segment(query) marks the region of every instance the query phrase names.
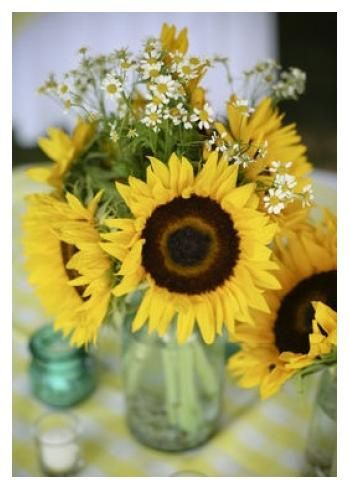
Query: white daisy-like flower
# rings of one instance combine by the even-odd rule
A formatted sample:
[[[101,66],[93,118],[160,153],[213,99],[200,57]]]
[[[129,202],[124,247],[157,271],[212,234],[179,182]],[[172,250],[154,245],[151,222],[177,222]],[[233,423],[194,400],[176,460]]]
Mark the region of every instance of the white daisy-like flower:
[[[108,73],[102,82],[101,87],[107,94],[109,98],[115,101],[116,100],[120,97],[123,86],[121,82],[115,74],[109,73]]]
[[[190,118],[190,116],[188,113],[182,116],[182,122],[185,129],[192,129],[193,127],[193,125]]]
[[[208,130],[213,122],[213,109],[207,104],[209,103],[205,103],[204,107],[202,109],[194,108],[194,114],[191,115],[190,120],[193,122],[198,122],[198,126],[200,130],[204,129]]]
[[[242,115],[248,117],[254,113],[255,112],[255,108],[251,106],[249,106],[249,104],[248,100],[244,99],[236,99],[236,100],[233,105],[236,109],[238,109],[241,114]]]
[[[309,184],[305,186],[304,187],[302,191],[302,206],[303,208],[308,207],[312,205],[314,199],[314,195],[313,191],[312,186],[313,185]]]
[[[166,104],[168,103],[170,99],[177,99],[181,96],[178,90],[178,84],[171,76],[167,75],[160,75],[155,79],[154,84],[150,85],[150,90],[158,97],[159,97],[162,102]]]
[[[282,174],[276,174],[274,181],[274,185],[276,189],[281,191],[283,198],[289,200],[287,201],[292,201],[295,197],[293,190],[296,187],[297,183],[296,177],[288,174],[280,175]]]
[[[140,65],[140,72],[141,72],[144,79],[153,79],[159,76],[161,72],[161,70],[163,63],[161,61],[157,61],[150,63],[146,62]]]
[[[151,104],[155,106],[159,109],[161,109],[164,105],[164,103],[162,99],[156,94],[152,93],[149,93],[145,95],[146,100],[150,101],[149,102],[148,105]]]
[[[225,140],[223,139],[227,136],[227,132],[224,131],[222,134],[218,134],[217,132],[213,132],[213,133],[210,139],[207,143],[209,151],[210,150],[215,149],[221,152],[225,152],[227,150],[227,146]]]
[[[276,173],[282,175],[287,174],[292,165],[292,162],[288,162],[272,161],[270,166],[269,168],[270,172]]]
[[[148,39],[145,44],[144,49],[144,57],[147,58],[158,58],[161,56],[162,50],[162,46],[161,42],[157,39]]]
[[[296,186],[297,182],[296,177],[292,175],[288,174],[276,174],[275,179],[274,181],[276,185],[280,186],[287,185],[287,187],[292,189]]]
[[[243,168],[247,168],[250,165],[255,162],[255,160],[251,158],[248,154],[244,153],[236,155],[235,155],[232,157],[234,161],[234,163],[240,166],[240,164]]]
[[[265,208],[268,213],[270,214],[274,214],[278,215],[285,208],[285,204],[284,200],[282,196],[282,192],[278,189],[276,189],[272,188],[268,190],[268,195],[265,195],[263,199]]]
[[[187,81],[194,79],[198,76],[198,66],[191,63],[189,58],[185,58],[178,64],[177,68],[177,72],[180,78],[181,78]]]
[[[166,119],[171,120],[173,124],[177,126],[183,122],[183,117],[185,117],[188,115],[188,111],[185,108],[182,102],[180,102],[174,107],[170,108],[166,108],[165,112],[164,113],[164,119]]]
[[[173,73],[178,73],[179,71],[179,67],[182,62],[184,57],[183,53],[178,50],[174,51],[176,52],[171,52],[168,54],[171,60],[170,61],[170,71]]]
[[[140,121],[143,123],[148,127],[153,129],[156,133],[158,130],[158,125],[162,123],[163,117],[162,113],[161,108],[159,108],[155,105],[151,103],[152,104],[148,104],[145,108],[145,117]]]

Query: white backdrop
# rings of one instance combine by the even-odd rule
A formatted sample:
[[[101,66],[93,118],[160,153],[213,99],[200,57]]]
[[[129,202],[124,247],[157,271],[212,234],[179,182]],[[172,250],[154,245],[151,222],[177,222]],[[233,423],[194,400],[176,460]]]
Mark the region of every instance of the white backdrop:
[[[46,78],[49,72],[53,71],[60,77],[65,71],[74,67],[78,59],[76,53],[81,46],[86,45],[95,54],[126,46],[132,50],[138,50],[146,37],[159,34],[163,22],[174,23],[179,29],[189,27],[190,52],[199,55],[217,55],[228,56],[233,74],[239,75],[241,71],[254,65],[257,61],[267,58],[277,58],[277,42],[276,15],[272,13],[42,13],[26,25],[15,38],[13,44],[13,124],[18,139],[23,146],[33,145],[39,135],[44,134],[48,126],[61,125],[71,128],[75,118],[63,114],[61,108],[45,96],[36,95],[36,89]],[[209,88],[208,97],[216,112],[224,112],[224,103],[231,92],[226,79],[224,70],[221,66],[210,71],[205,79],[205,87]]]

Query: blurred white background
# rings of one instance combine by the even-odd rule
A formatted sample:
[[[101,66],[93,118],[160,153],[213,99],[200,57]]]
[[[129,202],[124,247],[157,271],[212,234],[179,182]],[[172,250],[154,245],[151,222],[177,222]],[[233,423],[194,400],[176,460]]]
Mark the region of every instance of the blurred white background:
[[[190,53],[205,56],[220,55],[229,57],[233,75],[240,75],[242,71],[252,66],[261,59],[278,57],[276,14],[272,13],[41,13],[27,15],[24,23],[14,30],[13,51],[13,124],[17,141],[23,146],[30,146],[36,143],[38,136],[45,134],[48,126],[63,126],[71,129],[75,119],[73,115],[64,115],[59,107],[47,97],[38,95],[35,90],[46,79],[49,72],[54,72],[59,79],[64,72],[74,67],[78,61],[77,50],[82,46],[88,46],[93,54],[106,53],[116,48],[126,47],[136,51],[140,49],[146,37],[159,35],[163,21],[181,28],[189,27]],[[204,86],[209,89],[208,97],[216,112],[220,113],[224,112],[224,104],[232,91],[227,82],[224,68],[220,66],[207,73]]]

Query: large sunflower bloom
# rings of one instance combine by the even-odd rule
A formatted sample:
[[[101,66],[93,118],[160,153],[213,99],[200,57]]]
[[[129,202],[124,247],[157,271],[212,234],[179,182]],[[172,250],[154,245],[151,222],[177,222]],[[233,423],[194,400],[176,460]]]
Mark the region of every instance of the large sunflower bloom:
[[[213,343],[216,334],[221,334],[224,325],[233,335],[236,320],[252,323],[249,307],[265,312],[269,311],[262,294],[264,288],[278,288],[279,284],[270,271],[278,268],[270,259],[271,251],[267,246],[273,239],[277,227],[264,214],[256,210],[258,201],[254,193],[255,184],[236,187],[238,167],[229,165],[213,151],[196,178],[189,160],[172,155],[167,166],[151,156],[146,182],[130,177],[129,186],[117,183],[117,188],[133,215],[132,219],[111,219],[106,222],[108,226],[119,230],[101,236],[108,241],[102,245],[108,253],[122,262],[119,274],[123,279],[112,291],[116,297],[135,291],[142,281],[147,280],[148,286],[133,322],[133,331],[139,330],[148,320],[149,331],[155,330],[161,335],[165,333],[173,318],[177,315],[177,337],[179,342],[185,342],[197,324],[206,343]]]
[[[26,259],[26,267],[29,272],[29,281],[33,284],[46,311],[54,320],[55,330],[62,330],[65,335],[71,334],[71,343],[78,346],[95,341],[98,329],[106,314],[111,293],[111,260],[99,246],[101,239],[95,225],[95,212],[101,193],[97,194],[85,208],[75,196],[68,193],[66,196],[67,202],[57,200],[52,196],[44,194],[32,195],[28,197],[28,208],[24,220],[24,252]]]
[[[281,386],[285,382],[298,371],[316,362],[318,358],[333,351],[336,344],[336,298],[336,234],[334,217],[328,214],[326,224],[289,237],[287,246],[282,245],[280,240],[276,252],[280,269],[278,276],[282,290],[271,292],[266,297],[271,310],[270,314],[255,313],[255,325],[241,325],[236,333],[236,338],[241,344],[241,350],[229,360],[228,367],[233,374],[238,377],[240,385],[244,387],[259,386],[261,397],[265,398],[277,392]]]
[[[86,122],[80,119],[77,124],[73,132],[72,136],[67,135],[63,130],[56,128],[48,128],[48,137],[43,137],[38,140],[39,146],[54,163],[50,166],[32,167],[27,172],[30,177],[36,181],[46,183],[60,191],[63,189],[63,179],[65,175],[69,170],[73,163],[83,151],[91,139],[94,133],[94,125]]]

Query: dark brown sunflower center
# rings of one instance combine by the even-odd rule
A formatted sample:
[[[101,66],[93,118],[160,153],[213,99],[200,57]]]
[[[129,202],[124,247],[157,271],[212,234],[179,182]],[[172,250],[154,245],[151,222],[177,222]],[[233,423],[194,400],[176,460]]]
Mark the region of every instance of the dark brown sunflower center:
[[[61,241],[61,250],[63,262],[67,276],[69,280],[73,280],[81,275],[79,272],[73,269],[66,268],[69,261],[73,256],[73,255],[79,251],[77,247],[74,245],[69,244]],[[73,286],[75,290],[81,299],[85,301],[89,299],[89,297],[84,297],[83,294],[87,286]]]
[[[142,253],[142,265],[159,286],[165,287],[171,291],[189,294],[197,294],[214,289],[222,284],[232,273],[239,256],[239,239],[238,234],[229,215],[214,200],[193,195],[188,199],[176,198],[170,202],[155,209],[147,222],[142,234],[145,241]]]
[[[279,309],[277,318],[274,327],[275,343],[280,353],[286,351],[305,354],[309,352],[309,335],[312,331],[312,322],[314,315],[314,311],[310,301],[321,301],[336,311],[337,305],[337,270],[325,272],[314,275],[302,281],[292,290],[285,296]],[[325,334],[325,330],[320,330]]]
[[[197,228],[186,226],[178,229],[169,235],[167,241],[167,247],[172,260],[176,263],[185,267],[188,266],[195,266],[204,260],[209,252],[211,237],[207,233],[199,231]]]

